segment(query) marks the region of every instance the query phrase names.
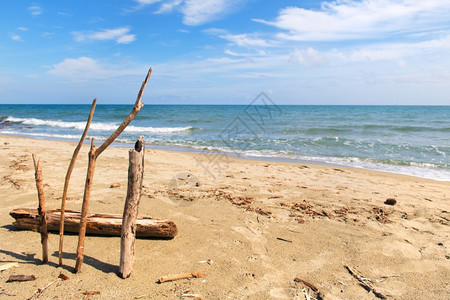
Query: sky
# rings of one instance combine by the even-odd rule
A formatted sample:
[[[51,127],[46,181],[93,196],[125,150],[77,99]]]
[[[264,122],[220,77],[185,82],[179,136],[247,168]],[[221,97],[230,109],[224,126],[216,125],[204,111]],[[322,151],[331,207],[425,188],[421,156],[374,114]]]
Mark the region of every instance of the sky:
[[[294,0],[265,1],[261,0],[162,0],[30,1],[2,0],[0,4],[0,104],[14,103],[89,104],[95,96],[100,104],[133,104],[149,66],[154,69],[143,99],[145,104],[248,104],[263,91],[277,104],[388,105],[450,105],[450,0],[344,0],[330,1]]]

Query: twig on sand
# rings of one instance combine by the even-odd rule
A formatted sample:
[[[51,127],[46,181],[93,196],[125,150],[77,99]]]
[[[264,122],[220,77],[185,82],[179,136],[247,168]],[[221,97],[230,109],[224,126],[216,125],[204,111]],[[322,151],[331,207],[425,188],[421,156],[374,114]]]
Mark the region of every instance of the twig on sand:
[[[27,299],[30,300],[39,298],[44,291],[49,287],[58,281],[59,280],[54,280],[56,281],[53,281],[48,284],[43,288],[39,288],[34,294],[34,295]]]
[[[360,282],[361,286],[365,288],[368,292],[372,292],[377,298],[383,299],[387,299],[387,296],[377,291],[376,290],[370,283],[370,280],[359,275],[355,272],[348,266],[344,265],[344,266],[352,276]]]
[[[197,278],[201,278],[206,277],[206,274],[195,272],[191,272],[189,273],[183,273],[175,275],[165,276],[158,279],[157,283],[161,283],[165,282],[178,280],[182,279]]]
[[[7,282],[17,282],[32,281],[36,280],[36,277],[33,275],[10,275],[9,280],[8,278]]]
[[[292,243],[292,240],[288,240],[280,237],[277,237],[277,240],[284,241],[285,242]]]
[[[315,292],[318,292],[318,288],[312,284],[304,280],[299,278],[295,278],[294,281],[295,282],[300,282],[304,284]]]

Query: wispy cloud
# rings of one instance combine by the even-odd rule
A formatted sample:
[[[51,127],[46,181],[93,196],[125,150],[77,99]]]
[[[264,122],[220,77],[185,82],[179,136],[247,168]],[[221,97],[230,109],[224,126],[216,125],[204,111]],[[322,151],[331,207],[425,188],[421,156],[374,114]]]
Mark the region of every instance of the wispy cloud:
[[[76,58],[65,58],[62,62],[52,65],[52,68],[46,73],[66,79],[70,81],[81,82],[95,79],[96,80],[100,80],[123,76],[143,74],[142,73],[146,71],[142,69],[136,69],[124,68],[120,66],[117,69],[117,65],[107,64],[102,64],[93,58],[87,57],[80,57]]]
[[[232,12],[241,1],[235,0],[186,0],[183,9],[182,7],[183,19],[183,23],[192,26],[204,24],[214,20],[220,19],[226,15]]]
[[[132,42],[136,40],[135,34],[129,34],[131,28],[127,27],[120,27],[113,29],[107,29],[95,32],[83,33],[85,32],[72,32],[73,35],[76,41],[81,42],[87,40],[101,40],[99,41],[114,40],[120,44],[127,44]]]
[[[288,7],[281,10],[277,18],[273,21],[254,19],[256,21],[279,28],[286,31],[278,34],[279,38],[290,40],[305,41],[331,41],[357,39],[367,39],[380,38],[395,34],[413,34],[417,32],[432,31],[449,28],[448,17],[450,13],[450,1],[444,0],[394,0],[390,1],[382,0],[365,0],[359,1],[348,0],[344,1],[335,1],[323,2],[319,10],[313,10],[296,7]]]
[[[23,40],[20,35],[16,34],[11,34],[10,37],[12,40],[19,42],[23,42]]]
[[[183,22],[185,25],[194,26],[200,25],[221,19],[227,15],[236,11],[245,0],[164,0],[134,0],[138,3],[137,10],[149,5],[159,4],[159,8],[154,13],[169,13],[176,10],[182,13],[183,17]]]
[[[24,27],[17,27],[17,30],[24,31],[28,31],[28,28]]]
[[[273,45],[274,41],[269,41],[260,37],[259,34],[246,34],[248,33],[240,34],[232,34],[226,30],[222,29],[214,28],[203,30],[205,33],[217,36],[221,38],[230,42],[231,44],[242,47],[268,47]]]
[[[290,55],[290,62],[297,63],[306,66],[314,66],[321,65],[327,63],[327,59],[325,55],[317,50],[310,47],[306,49],[295,49]]]
[[[42,8],[38,5],[34,4],[30,6],[29,5],[28,10],[31,14],[31,15],[36,16],[42,14]]]
[[[160,8],[154,13],[169,13],[171,12],[179,6],[183,1],[184,0],[173,0],[161,4]]]

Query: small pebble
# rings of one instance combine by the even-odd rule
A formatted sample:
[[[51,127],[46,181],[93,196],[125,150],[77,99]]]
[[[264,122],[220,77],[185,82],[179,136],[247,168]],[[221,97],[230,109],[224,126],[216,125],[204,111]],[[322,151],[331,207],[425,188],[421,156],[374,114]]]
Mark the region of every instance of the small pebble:
[[[388,198],[384,203],[384,204],[389,205],[395,205],[397,203],[396,199],[392,198]]]

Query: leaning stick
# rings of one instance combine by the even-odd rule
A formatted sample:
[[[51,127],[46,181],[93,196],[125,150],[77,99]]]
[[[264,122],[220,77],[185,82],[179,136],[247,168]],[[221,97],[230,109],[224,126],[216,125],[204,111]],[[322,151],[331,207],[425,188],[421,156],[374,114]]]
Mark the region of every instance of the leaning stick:
[[[78,155],[80,150],[88,131],[95,109],[97,99],[95,98],[92,103],[91,108],[87,122],[84,131],[76,148],[75,149],[66,174],[62,198],[61,207],[60,229],[59,232],[60,237],[59,246],[59,265],[62,265],[63,238],[64,234],[64,218],[66,202],[68,187],[71,175]]]
[[[87,221],[88,208],[90,199],[90,193],[92,188],[92,184],[95,168],[96,160],[95,156],[95,152],[96,148],[94,144],[94,137],[91,140],[91,147],[89,152],[89,156],[87,174],[86,178],[84,194],[83,198],[82,209],[80,220],[80,227],[78,244],[77,251],[77,257],[75,269],[75,273],[79,271],[83,262],[84,244],[86,231]]]
[[[40,223],[40,229],[42,249],[42,259],[43,263],[48,262],[48,236],[46,220],[45,197],[42,178],[42,171],[39,159],[35,154],[32,154],[35,170],[35,177],[37,190],[38,194],[39,204],[38,208]]]
[[[144,105],[141,101],[142,96],[146,85],[152,72],[152,68],[150,68],[145,79],[142,84],[136,101],[132,110],[128,116],[116,130],[100,147],[96,148],[93,144],[93,140],[92,138],[91,150],[89,154],[89,162],[87,175],[84,195],[83,198],[82,211],[81,215],[79,237],[77,249],[77,257],[75,269],[75,272],[80,272],[84,256],[84,243],[86,230],[87,218],[92,183],[95,167],[95,163],[97,158],[123,131],[134,118]]]
[[[135,145],[134,149],[130,149],[129,154],[128,184],[127,193],[124,209],[121,233],[121,246],[119,270],[119,276],[124,279],[130,277],[135,257],[135,248],[136,222],[140,200],[142,193],[142,188],[144,168],[145,149],[144,138],[142,135]]]

